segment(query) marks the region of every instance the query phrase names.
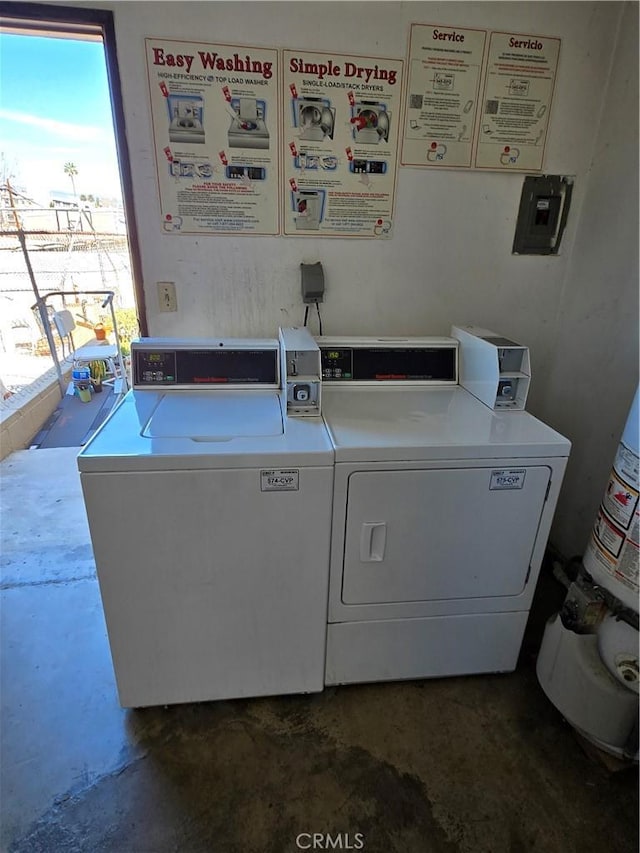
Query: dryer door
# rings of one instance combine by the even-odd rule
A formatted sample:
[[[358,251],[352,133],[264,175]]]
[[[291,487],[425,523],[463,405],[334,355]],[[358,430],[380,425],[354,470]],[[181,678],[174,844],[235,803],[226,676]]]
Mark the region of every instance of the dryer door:
[[[357,604],[440,600],[520,595],[526,584],[530,563],[551,471],[545,466],[503,470],[497,465],[490,468],[463,468],[353,472],[349,479],[342,598],[344,604]]]

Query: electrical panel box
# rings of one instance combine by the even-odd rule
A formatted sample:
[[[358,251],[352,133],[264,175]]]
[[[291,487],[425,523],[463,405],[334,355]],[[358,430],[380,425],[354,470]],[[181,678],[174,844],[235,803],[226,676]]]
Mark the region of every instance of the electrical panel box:
[[[568,214],[573,186],[573,177],[549,175],[526,176],[523,185],[512,252],[516,254],[541,254],[546,255],[558,253]]]
[[[286,410],[288,416],[319,416],[321,412],[321,367],[319,347],[307,328],[290,327],[280,329],[279,334],[281,353],[282,371],[284,378],[283,386],[286,397]]]
[[[490,330],[471,325],[466,326],[452,326],[451,335],[459,341],[459,381],[461,385],[490,408],[501,410],[524,410],[529,389],[531,372],[529,349]]]

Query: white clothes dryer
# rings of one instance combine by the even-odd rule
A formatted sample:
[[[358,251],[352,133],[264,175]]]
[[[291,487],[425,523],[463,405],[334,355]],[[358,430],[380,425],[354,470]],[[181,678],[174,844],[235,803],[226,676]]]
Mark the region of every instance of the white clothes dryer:
[[[278,343],[274,340],[179,341],[147,338],[132,345],[133,388],[77,458],[120,700],[125,707],[314,691],[323,689],[333,468],[333,450],[321,417],[287,419],[280,381]]]
[[[321,352],[323,381],[323,413],[335,450],[335,464],[326,673],[327,685],[514,670],[570,448],[569,441],[525,411],[493,411],[457,384],[457,341],[451,338],[375,339],[317,338]]]

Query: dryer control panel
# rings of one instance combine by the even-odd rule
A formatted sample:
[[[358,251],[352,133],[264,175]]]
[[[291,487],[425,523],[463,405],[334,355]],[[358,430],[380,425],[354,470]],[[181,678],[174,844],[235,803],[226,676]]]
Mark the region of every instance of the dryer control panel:
[[[378,383],[383,382],[402,383],[458,384],[458,342],[451,338],[423,338],[385,339],[381,338],[333,339],[321,337],[317,339],[321,354],[322,382],[350,383]]]

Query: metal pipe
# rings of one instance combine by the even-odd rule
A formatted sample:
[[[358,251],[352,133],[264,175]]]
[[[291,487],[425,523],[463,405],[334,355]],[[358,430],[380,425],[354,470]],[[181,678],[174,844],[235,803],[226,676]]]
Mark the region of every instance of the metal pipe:
[[[107,300],[112,301],[115,295],[115,291],[107,290],[83,290],[65,291],[59,290],[61,291],[50,291],[41,299],[45,301],[52,296],[77,296],[82,294],[87,295],[100,295],[104,296],[106,293],[105,305],[107,304]],[[32,308],[36,308],[35,304]]]
[[[64,397],[65,389],[62,372],[46,309],[46,300],[41,297],[30,261],[24,233],[20,228],[17,233],[20,244],[23,252],[29,278],[37,301],[33,308],[37,307],[39,312],[42,326],[44,330],[55,367],[59,386],[62,398]]]

